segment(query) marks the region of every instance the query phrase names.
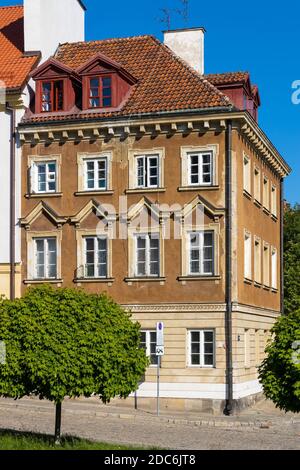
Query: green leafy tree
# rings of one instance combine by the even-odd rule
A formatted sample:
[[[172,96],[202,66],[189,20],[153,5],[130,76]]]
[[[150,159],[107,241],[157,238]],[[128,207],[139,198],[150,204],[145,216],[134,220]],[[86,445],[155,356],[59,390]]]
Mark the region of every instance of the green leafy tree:
[[[287,411],[300,412],[300,309],[298,311],[287,316],[281,317],[272,329],[273,337],[269,343],[266,350],[267,356],[263,362],[259,369],[259,377],[262,384],[266,397],[272,400],[278,408]]]
[[[0,366],[0,395],[19,399],[25,396],[34,395],[42,399],[48,399],[56,404],[56,416],[55,439],[60,441],[61,417],[61,405],[65,397],[89,397],[96,393],[105,404],[117,396],[124,398],[137,389],[139,380],[144,373],[148,363],[144,350],[140,348],[140,326],[132,321],[130,315],[105,295],[90,295],[78,289],[54,289],[48,286],[43,286],[33,289],[29,289],[23,298],[12,301],[5,300],[0,303],[0,338],[6,345],[6,363]]]
[[[288,315],[300,309],[300,205],[296,205],[293,207],[288,207],[285,212],[284,221],[284,302],[285,314]]]

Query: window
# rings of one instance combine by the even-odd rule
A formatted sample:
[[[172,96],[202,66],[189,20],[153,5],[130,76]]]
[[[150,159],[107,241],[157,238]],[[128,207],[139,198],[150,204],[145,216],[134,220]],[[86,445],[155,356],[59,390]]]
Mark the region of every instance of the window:
[[[249,279],[249,281],[252,277],[252,260],[251,239],[251,234],[247,232],[245,232],[244,239],[244,275],[245,279]]]
[[[211,367],[215,367],[215,334],[214,330],[193,330],[189,332],[189,366]]]
[[[271,212],[276,218],[277,216],[277,190],[275,186],[272,186],[271,193]]]
[[[256,283],[261,284],[261,242],[259,239],[255,239],[254,246],[254,279]]]
[[[270,206],[269,186],[269,181],[267,177],[264,177],[263,182],[263,204],[265,208],[265,209],[269,210]]]
[[[102,158],[98,159],[85,160],[85,190],[107,190],[107,158]]]
[[[96,77],[90,78],[89,85],[89,108],[112,107],[112,77]]]
[[[56,238],[35,238],[34,241],[34,279],[56,279],[57,275],[57,242]]]
[[[214,232],[194,232],[189,234],[189,275],[205,275],[214,276]]]
[[[250,330],[246,329],[244,333],[244,350],[245,364],[245,368],[250,368],[251,361],[250,342]]]
[[[271,264],[272,266],[272,289],[277,290],[278,286],[278,282],[277,278],[278,274],[277,261],[277,250],[274,248],[272,248]]]
[[[259,169],[257,168],[255,168],[254,173],[254,197],[256,201],[260,203],[261,201],[261,174]]]
[[[84,246],[85,258],[85,278],[107,278],[107,238],[101,237],[84,237],[84,241],[85,247]]]
[[[209,185],[213,185],[213,152],[199,152],[195,153],[189,153],[188,155],[189,161],[188,165],[189,175],[189,179],[188,184],[192,186]]]
[[[158,234],[140,234],[136,236],[136,275],[139,277],[159,277],[160,273],[160,243]]]
[[[268,244],[264,244],[263,257],[263,275],[264,281],[263,281],[265,286],[268,287],[270,286],[270,249]]]
[[[243,173],[244,185],[244,189],[247,193],[251,194],[251,162],[249,158],[250,157],[244,156],[243,161]]]
[[[140,347],[144,349],[146,353],[146,354],[150,359],[151,366],[152,365],[157,365],[158,363],[158,356],[156,356],[156,331],[152,331],[146,330],[148,331],[141,331],[141,340]]]
[[[57,173],[56,164],[55,160],[50,162],[37,162],[33,163],[32,170],[33,174],[32,185],[32,191],[38,193],[49,193],[53,192],[53,193],[57,191]]]
[[[41,112],[53,112],[62,111],[64,103],[63,98],[63,83],[62,79],[57,81],[52,81],[42,82],[41,87]]]
[[[148,155],[146,156],[139,156],[136,158],[137,172],[136,170],[137,178],[137,187],[142,188],[154,188],[159,187],[159,155]]]
[[[256,330],[255,333],[255,362],[256,366],[259,366],[261,361],[261,357],[260,344],[261,343],[260,338],[260,330]]]

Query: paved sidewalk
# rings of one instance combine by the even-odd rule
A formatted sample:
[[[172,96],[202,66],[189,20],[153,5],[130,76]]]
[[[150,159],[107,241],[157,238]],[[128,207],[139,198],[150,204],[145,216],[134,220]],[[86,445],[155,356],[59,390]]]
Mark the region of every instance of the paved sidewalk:
[[[181,449],[300,449],[300,416],[292,414],[285,414],[275,409],[271,403],[264,401],[247,410],[238,416],[230,417],[215,417],[190,413],[177,413],[163,412],[159,418],[153,413],[112,405],[105,406],[95,398],[90,399],[66,400],[63,405],[63,433],[98,441],[144,446]],[[33,398],[27,398],[16,402],[9,399],[0,399],[0,428],[53,434],[54,425],[54,408],[53,404]]]

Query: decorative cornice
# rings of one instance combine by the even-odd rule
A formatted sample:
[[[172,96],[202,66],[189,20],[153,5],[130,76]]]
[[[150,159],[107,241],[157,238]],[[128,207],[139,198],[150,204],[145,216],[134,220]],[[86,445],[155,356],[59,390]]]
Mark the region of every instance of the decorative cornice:
[[[277,318],[280,314],[280,312],[272,309],[265,308],[246,305],[237,303],[233,303],[232,310],[233,312],[237,312],[245,314],[257,315],[262,316],[262,315]]]
[[[123,305],[123,308],[133,313],[157,313],[155,312],[163,313],[170,312],[174,313],[195,312],[226,312],[226,304],[201,304],[165,304],[129,305]]]
[[[56,141],[61,142],[86,140],[93,141],[100,139],[107,141],[113,138],[124,140],[131,136],[138,138],[145,135],[154,137],[160,134],[172,136],[176,134],[187,135],[191,133],[197,133],[202,135],[208,132],[223,132],[227,125],[226,121],[231,120],[235,129],[250,143],[266,162],[282,177],[288,176],[292,170],[262,130],[248,112],[211,112],[211,114],[201,114],[201,110],[191,112],[187,110],[180,113],[160,113],[148,116],[148,115],[131,116],[130,118],[107,119],[84,122],[49,122],[21,123],[19,126],[20,142],[34,145]]]

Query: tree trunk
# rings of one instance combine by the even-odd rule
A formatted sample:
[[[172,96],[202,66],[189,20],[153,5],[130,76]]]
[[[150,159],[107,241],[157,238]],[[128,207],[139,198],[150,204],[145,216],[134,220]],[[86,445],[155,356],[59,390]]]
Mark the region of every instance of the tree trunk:
[[[55,428],[55,443],[56,445],[60,445],[61,443],[61,416],[62,404],[60,403],[56,403],[56,409]]]

